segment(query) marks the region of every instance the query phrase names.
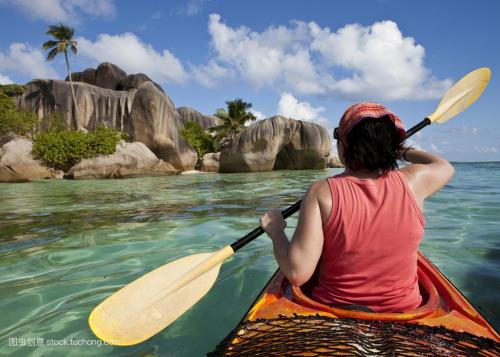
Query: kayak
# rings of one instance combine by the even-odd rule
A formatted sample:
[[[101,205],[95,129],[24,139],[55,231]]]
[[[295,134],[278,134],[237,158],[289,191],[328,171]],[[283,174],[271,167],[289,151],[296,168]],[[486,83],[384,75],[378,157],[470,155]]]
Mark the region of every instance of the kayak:
[[[210,355],[253,355],[325,355],[352,354],[361,356],[398,355],[473,355],[500,356],[500,335],[458,290],[423,254],[419,253],[417,268],[420,289],[423,297],[423,304],[415,310],[402,313],[379,313],[342,309],[325,305],[311,299],[298,287],[291,285],[279,270],[275,273],[237,327],[217,347]]]

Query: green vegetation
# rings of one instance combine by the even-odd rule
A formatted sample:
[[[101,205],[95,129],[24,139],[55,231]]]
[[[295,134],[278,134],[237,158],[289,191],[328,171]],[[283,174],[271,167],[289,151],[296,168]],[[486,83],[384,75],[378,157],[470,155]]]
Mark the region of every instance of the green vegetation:
[[[100,128],[95,131],[87,133],[80,131],[63,130],[61,131],[53,130],[37,134],[34,139],[33,152],[36,157],[42,159],[48,166],[65,171],[68,171],[71,167],[79,162],[83,159],[92,158],[101,155],[108,155],[114,153],[117,145],[120,140],[120,133],[114,129]]]
[[[204,157],[202,156],[209,152],[214,152],[216,144],[213,137],[205,131],[197,122],[190,121],[185,124],[184,129],[181,131],[181,135],[187,142],[190,145],[195,149],[197,153],[199,158]]]
[[[0,93],[0,135],[10,135],[8,134],[27,135],[32,134],[36,128],[38,121],[38,119],[35,113],[16,109],[14,103],[10,97],[3,93]]]
[[[67,123],[65,116],[62,113],[54,112],[50,114],[43,117],[40,122],[38,128],[39,132],[54,131],[64,131],[70,129]]]
[[[238,98],[231,101],[226,101],[227,107],[227,111],[221,107],[214,115],[223,121],[220,125],[210,128],[209,130],[216,133],[215,140],[220,143],[226,140],[232,140],[236,134],[242,130],[246,122],[256,120],[256,118],[249,110],[253,104],[244,102],[242,99]]]
[[[74,35],[74,29],[63,24],[60,23],[56,25],[50,25],[46,33],[55,39],[47,41],[42,45],[44,49],[49,51],[46,60],[49,61],[53,60],[59,53],[63,53],[65,58],[66,65],[72,94],[74,107],[76,108],[76,98],[67,54],[69,48],[75,56],[77,52],[77,42],[72,39]],[[77,130],[77,121],[75,115],[75,127]]]
[[[17,84],[6,84],[4,85],[0,85],[0,93],[2,93],[10,97],[11,97],[18,94],[22,94],[25,90],[25,86]]]

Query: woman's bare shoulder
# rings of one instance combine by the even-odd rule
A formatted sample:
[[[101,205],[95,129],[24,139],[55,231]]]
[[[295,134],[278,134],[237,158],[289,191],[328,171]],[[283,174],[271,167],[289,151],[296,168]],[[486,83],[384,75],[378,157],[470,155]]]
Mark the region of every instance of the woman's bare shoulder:
[[[327,179],[316,181],[312,183],[308,191],[308,195],[312,199],[316,200],[320,209],[321,214],[323,223],[326,222],[330,214],[332,207],[332,199],[329,185]]]

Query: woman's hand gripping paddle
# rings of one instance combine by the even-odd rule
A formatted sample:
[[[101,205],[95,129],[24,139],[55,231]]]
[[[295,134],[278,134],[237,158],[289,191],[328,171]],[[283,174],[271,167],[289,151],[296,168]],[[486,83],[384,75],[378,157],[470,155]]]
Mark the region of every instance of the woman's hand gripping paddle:
[[[99,304],[89,315],[89,325],[94,334],[102,340],[114,345],[133,345],[144,341],[158,333],[174,321],[198,301],[209,291],[216,280],[222,263],[239,249],[265,232],[259,227],[237,241],[216,252],[195,254],[170,262],[143,276],[119,290]],[[407,138],[433,122],[443,123],[463,111],[478,99],[488,84],[490,77],[490,69],[482,68],[469,73],[448,90],[435,111],[414,127],[407,131]],[[285,219],[300,209],[300,200],[282,212]]]

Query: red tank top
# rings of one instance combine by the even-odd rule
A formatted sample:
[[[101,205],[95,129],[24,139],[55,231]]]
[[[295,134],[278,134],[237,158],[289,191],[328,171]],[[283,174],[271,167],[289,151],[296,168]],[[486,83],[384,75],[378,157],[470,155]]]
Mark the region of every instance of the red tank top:
[[[391,171],[374,181],[361,179],[341,174],[327,179],[332,197],[332,210],[327,223],[323,226],[324,240],[323,251],[318,267],[318,281],[312,292],[312,298],[325,304],[338,306],[354,304],[366,306],[376,312],[404,312],[418,307],[422,300],[418,286],[417,273],[417,252],[424,233],[425,219],[408,186],[403,173],[396,170]]]

